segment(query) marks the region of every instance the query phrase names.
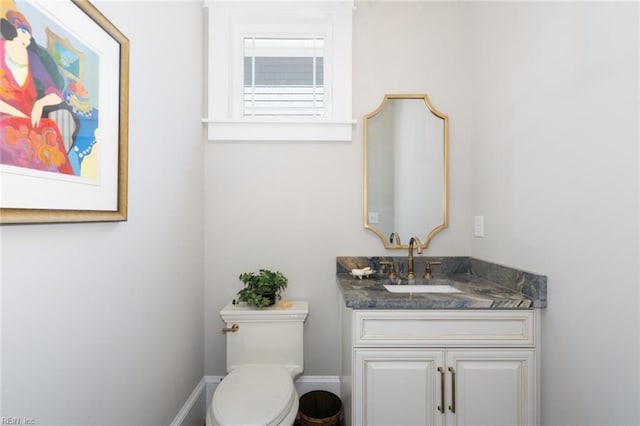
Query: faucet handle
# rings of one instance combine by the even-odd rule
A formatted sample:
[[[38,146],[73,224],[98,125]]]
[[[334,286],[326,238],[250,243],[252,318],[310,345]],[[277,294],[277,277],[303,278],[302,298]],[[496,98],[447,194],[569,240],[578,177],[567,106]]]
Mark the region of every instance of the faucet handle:
[[[387,266],[388,268],[388,275],[389,279],[394,280],[397,278],[395,267],[394,263],[390,261],[381,261],[378,263],[382,266]]]
[[[442,265],[442,262],[438,261],[427,261],[426,264],[425,268],[424,279],[433,279],[431,267],[433,265]]]

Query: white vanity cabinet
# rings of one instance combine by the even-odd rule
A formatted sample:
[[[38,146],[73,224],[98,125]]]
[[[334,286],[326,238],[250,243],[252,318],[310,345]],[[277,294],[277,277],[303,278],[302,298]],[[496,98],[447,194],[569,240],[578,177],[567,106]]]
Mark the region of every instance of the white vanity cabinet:
[[[538,359],[536,345],[538,341],[538,316],[535,310],[356,310],[342,308],[342,358],[341,391],[345,409],[345,424],[354,426],[479,425],[532,426],[538,423]]]

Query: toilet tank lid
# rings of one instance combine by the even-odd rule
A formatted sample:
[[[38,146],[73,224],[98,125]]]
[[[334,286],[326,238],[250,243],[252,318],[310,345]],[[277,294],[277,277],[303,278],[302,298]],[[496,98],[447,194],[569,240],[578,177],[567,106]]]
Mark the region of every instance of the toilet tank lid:
[[[275,305],[265,308],[257,308],[251,307],[244,303],[234,304],[231,302],[226,305],[219,314],[225,322],[240,321],[304,321],[308,314],[308,301],[286,301],[289,303],[276,303]]]

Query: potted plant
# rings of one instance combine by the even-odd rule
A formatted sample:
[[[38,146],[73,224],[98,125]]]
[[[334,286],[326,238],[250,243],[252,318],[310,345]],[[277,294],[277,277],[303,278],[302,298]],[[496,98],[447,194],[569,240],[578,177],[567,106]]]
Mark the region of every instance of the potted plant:
[[[253,272],[246,272],[241,274],[239,278],[244,284],[244,288],[238,292],[238,300],[245,302],[251,306],[262,308],[275,304],[275,300],[280,300],[282,291],[287,287],[288,279],[279,271],[274,272],[267,269],[260,269],[257,273]]]

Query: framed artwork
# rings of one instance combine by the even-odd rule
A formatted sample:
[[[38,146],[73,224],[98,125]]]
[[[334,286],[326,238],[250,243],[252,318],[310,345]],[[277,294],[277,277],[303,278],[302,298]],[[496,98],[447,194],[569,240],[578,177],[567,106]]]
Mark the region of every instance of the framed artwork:
[[[96,7],[86,0],[0,0],[0,164],[0,224],[35,223],[123,221],[127,218],[129,41]]]

